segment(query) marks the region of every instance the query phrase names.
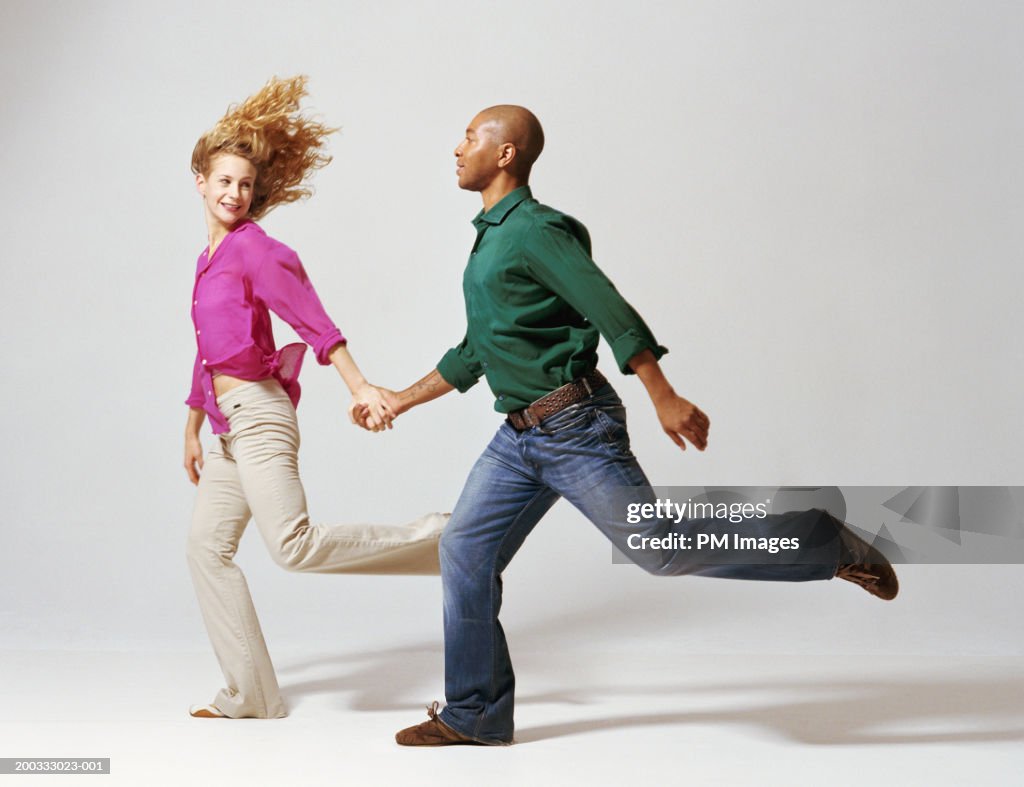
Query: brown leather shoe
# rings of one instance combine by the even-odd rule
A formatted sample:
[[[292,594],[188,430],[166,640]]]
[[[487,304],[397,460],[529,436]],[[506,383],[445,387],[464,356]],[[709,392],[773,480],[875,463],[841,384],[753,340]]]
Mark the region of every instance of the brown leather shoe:
[[[469,745],[485,745],[480,742],[465,736],[457,732],[446,725],[438,718],[437,711],[439,703],[435,701],[427,709],[429,720],[418,725],[406,728],[396,733],[395,738],[398,744],[408,746],[439,746],[464,744]]]
[[[884,600],[892,600],[898,594],[899,586],[896,574],[889,560],[876,548],[857,536],[849,527],[841,523],[839,534],[844,549],[845,557],[838,568],[835,576],[858,585],[873,595]]]

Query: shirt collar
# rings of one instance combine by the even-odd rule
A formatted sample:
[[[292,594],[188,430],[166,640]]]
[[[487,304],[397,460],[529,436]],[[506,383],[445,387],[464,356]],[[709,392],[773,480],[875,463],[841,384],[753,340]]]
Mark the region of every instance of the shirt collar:
[[[483,223],[495,225],[501,224],[509,213],[523,201],[533,197],[529,186],[525,185],[510,192],[488,211],[481,210],[473,220],[473,224],[478,227]]]
[[[244,218],[234,226],[228,234],[229,236],[252,227],[259,229],[261,229],[257,223],[251,219],[247,218]]]
[[[233,236],[252,227],[261,232],[263,232],[261,227],[253,220],[245,218],[238,223],[225,235],[214,254],[213,259],[218,259],[222,256],[221,249]],[[213,261],[210,256],[209,251],[209,245],[200,256],[197,268],[197,276],[209,268]]]

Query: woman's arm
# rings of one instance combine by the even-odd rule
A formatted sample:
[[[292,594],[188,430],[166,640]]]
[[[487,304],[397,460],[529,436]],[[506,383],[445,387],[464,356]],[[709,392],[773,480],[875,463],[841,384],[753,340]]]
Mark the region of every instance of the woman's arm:
[[[349,407],[349,415],[351,422],[375,432],[392,428],[392,422],[396,414],[387,402],[379,389],[369,383],[360,371],[355,361],[344,343],[338,343],[328,352],[328,357],[349,389],[353,399]]]
[[[185,430],[184,466],[190,481],[196,486],[199,481],[199,472],[203,467],[203,458],[201,442],[199,436],[199,432],[206,416],[205,410],[190,406]]]
[[[254,263],[251,278],[254,295],[295,330],[298,335],[312,347],[319,363],[334,365],[353,397],[349,410],[350,421],[356,422],[356,412],[362,420],[361,425],[375,432],[391,427],[394,415],[377,389],[368,383],[346,347],[346,340],[325,311],[297,254],[284,244],[268,239],[268,245],[262,254],[253,255]]]

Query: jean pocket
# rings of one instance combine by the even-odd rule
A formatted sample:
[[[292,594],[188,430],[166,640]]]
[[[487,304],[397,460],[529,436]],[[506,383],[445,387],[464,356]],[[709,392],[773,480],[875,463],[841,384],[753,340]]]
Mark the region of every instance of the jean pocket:
[[[630,443],[626,421],[626,411],[624,406],[620,404],[598,408],[593,411],[596,423],[600,428],[604,441],[610,444],[629,452]]]
[[[543,420],[537,428],[541,433],[550,435],[557,434],[586,425],[592,417],[591,410],[576,405],[565,409]]]

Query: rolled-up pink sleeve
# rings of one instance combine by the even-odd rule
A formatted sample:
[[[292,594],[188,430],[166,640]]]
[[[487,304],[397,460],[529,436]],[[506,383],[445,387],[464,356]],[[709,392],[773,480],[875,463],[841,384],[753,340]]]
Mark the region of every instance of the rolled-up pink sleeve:
[[[190,407],[199,408],[203,408],[205,403],[205,397],[202,386],[202,378],[201,380],[202,369],[201,362],[198,351],[194,363],[192,378],[191,392],[185,403]]]
[[[339,343],[346,343],[346,339],[326,313],[296,253],[284,245],[278,245],[272,252],[265,255],[256,268],[252,277],[253,292],[267,307],[290,325],[302,339],[312,347],[319,363],[325,365],[330,363],[328,352]]]

